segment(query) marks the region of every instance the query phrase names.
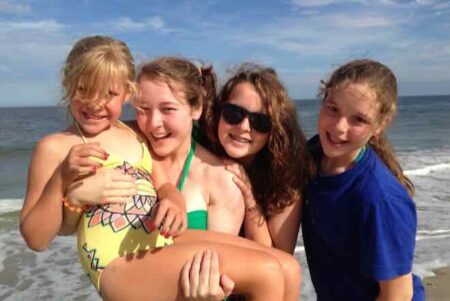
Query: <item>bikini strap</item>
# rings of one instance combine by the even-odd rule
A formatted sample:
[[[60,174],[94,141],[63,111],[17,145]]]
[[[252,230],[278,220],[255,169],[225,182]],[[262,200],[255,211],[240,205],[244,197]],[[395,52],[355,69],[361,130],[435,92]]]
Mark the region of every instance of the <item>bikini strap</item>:
[[[75,121],[75,125],[78,132],[84,144],[88,143],[87,142],[87,140],[84,135],[78,123],[78,122]]]
[[[139,141],[145,145],[146,145],[146,141],[142,136],[127,125],[123,122],[121,120],[117,120],[119,126],[121,126],[126,129],[130,131],[134,136],[136,136]],[[83,143],[87,143],[87,140],[82,131],[77,121],[75,124],[77,130],[80,135],[81,139],[82,139]]]
[[[196,144],[195,138],[191,140],[191,145],[189,153],[187,157],[184,165],[182,171],[181,177],[177,186],[178,190],[181,191],[182,191],[186,179],[189,172],[190,165],[195,152]]]

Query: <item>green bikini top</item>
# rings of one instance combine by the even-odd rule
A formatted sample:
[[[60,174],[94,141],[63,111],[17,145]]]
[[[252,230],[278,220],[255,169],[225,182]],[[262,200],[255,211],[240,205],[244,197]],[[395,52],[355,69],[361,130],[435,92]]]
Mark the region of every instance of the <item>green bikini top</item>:
[[[207,230],[207,210],[195,210],[187,213],[188,225],[188,229]],[[192,139],[190,150],[183,167],[181,176],[177,187],[179,191],[182,191],[188,174],[191,162],[195,152],[196,144],[196,140]]]

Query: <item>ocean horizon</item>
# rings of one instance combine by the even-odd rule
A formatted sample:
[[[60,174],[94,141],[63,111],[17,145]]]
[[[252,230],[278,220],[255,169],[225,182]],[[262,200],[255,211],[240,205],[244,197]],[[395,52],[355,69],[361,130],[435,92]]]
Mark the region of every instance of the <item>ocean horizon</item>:
[[[94,288],[82,271],[77,254],[75,237],[57,237],[46,252],[36,253],[27,248],[18,230],[18,212],[21,208],[26,186],[26,174],[31,154],[37,142],[48,134],[61,130],[67,126],[68,121],[65,108],[57,106],[40,106],[24,107],[0,107],[0,173],[3,177],[0,181],[0,300],[101,300]],[[415,202],[418,214],[418,228],[413,272],[422,277],[433,275],[432,269],[450,265],[450,166],[450,95],[430,95],[400,96],[398,114],[387,134],[396,151],[406,175],[410,177],[416,187]],[[315,134],[319,101],[315,99],[301,99],[295,101],[300,123],[308,138]],[[295,253],[296,258],[301,262],[303,270],[302,300],[316,300],[306,263],[302,239],[299,235]],[[134,112],[132,106],[126,106],[121,118],[125,120],[133,118]]]

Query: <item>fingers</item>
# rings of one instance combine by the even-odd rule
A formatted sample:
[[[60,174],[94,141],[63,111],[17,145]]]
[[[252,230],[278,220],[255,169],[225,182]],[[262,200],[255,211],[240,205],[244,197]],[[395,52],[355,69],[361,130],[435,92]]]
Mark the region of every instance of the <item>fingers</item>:
[[[216,285],[221,282],[220,281],[219,259],[217,252],[214,251],[210,251],[210,269],[209,267],[210,273],[210,278],[209,280],[211,285]]]
[[[104,160],[106,160],[109,155],[100,145],[100,143],[96,142],[91,142],[89,143],[79,144],[72,147],[71,152],[81,157],[88,157],[90,156],[98,158]]]
[[[64,161],[63,166],[63,174],[65,178],[71,181],[81,176],[85,176],[93,173],[102,166],[101,160],[107,160],[108,154],[101,147],[99,143],[88,143],[82,144],[74,145],[70,150]]]
[[[190,279],[189,275],[192,264],[192,260],[186,262],[184,266],[182,267],[181,276],[181,281],[180,279],[183,294],[185,298],[187,298],[191,297],[191,292]]]
[[[235,284],[233,280],[225,274],[221,276],[220,283],[221,286],[224,294],[224,297],[226,297],[230,296],[233,291]]]
[[[183,293],[186,298],[198,300],[222,300],[224,297],[224,292],[221,286],[222,281],[229,296],[234,288],[234,282],[227,276],[220,276],[219,267],[219,262],[217,253],[211,250],[206,250],[204,251],[195,253],[192,259],[183,266],[181,273],[181,285]]]
[[[200,251],[194,255],[194,256],[190,270],[189,274],[190,284],[190,293],[192,297],[196,297],[199,295],[198,294],[200,267],[202,260],[203,255]]]
[[[155,226],[161,230],[161,234],[166,237],[173,236],[177,235],[186,230],[187,226],[187,218],[186,214],[185,209],[175,204],[168,199],[162,199],[158,204],[155,210],[154,222]]]
[[[201,261],[199,279],[199,287],[198,291],[200,296],[204,296],[208,293],[209,293],[210,286],[214,285],[215,284],[210,282],[211,270],[210,271],[211,265],[211,250],[205,250],[202,254]]]

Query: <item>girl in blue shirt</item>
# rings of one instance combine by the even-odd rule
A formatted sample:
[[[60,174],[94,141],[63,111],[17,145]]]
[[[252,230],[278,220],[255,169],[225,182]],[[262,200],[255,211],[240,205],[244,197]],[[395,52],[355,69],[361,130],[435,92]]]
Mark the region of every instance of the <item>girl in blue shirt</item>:
[[[302,228],[306,253],[312,281],[319,300],[424,300],[424,290],[419,278],[412,274],[416,229],[417,223],[415,206],[411,197],[414,192],[413,184],[405,175],[386,137],[385,133],[397,110],[397,84],[395,76],[389,68],[378,62],[370,60],[354,60],[338,68],[321,88],[322,103],[318,120],[318,135],[310,139],[309,146],[317,166],[317,174],[305,191],[305,208]]]

